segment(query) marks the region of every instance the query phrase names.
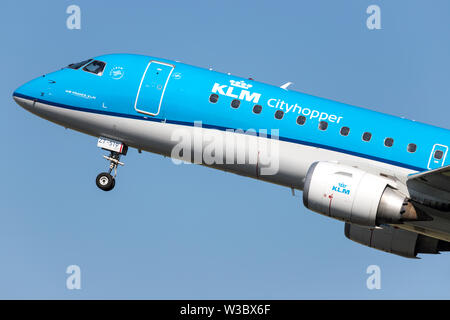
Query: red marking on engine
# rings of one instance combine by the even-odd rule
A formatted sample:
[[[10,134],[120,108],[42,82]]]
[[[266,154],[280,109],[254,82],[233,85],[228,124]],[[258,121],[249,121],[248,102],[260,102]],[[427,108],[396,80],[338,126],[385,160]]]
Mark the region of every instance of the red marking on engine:
[[[333,198],[333,194],[331,194],[327,197],[330,199],[329,204],[329,209],[328,207],[329,213],[328,215],[331,216],[331,207]]]

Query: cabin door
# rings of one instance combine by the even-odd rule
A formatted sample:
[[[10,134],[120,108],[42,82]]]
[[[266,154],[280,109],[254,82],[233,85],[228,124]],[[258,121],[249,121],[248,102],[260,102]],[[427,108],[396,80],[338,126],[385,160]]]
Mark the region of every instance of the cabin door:
[[[166,87],[171,74],[175,66],[166,63],[155,61],[150,61],[142,77],[135,102],[135,110],[141,113],[147,114],[152,116],[156,116],[160,113]]]
[[[444,145],[439,144],[435,144],[431,152],[428,165],[428,169],[435,169],[443,166],[447,155],[448,147]]]

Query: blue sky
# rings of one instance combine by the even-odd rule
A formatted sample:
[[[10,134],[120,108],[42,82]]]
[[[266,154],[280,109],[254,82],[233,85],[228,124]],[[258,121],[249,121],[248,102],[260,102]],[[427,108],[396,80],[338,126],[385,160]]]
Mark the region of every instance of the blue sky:
[[[343,223],[309,212],[303,206],[300,192],[294,198],[289,189],[194,165],[177,166],[161,156],[130,150],[119,173],[118,182],[113,192],[101,192],[95,185],[95,176],[107,166],[94,138],[49,123],[19,108],[11,98],[12,91],[26,81],[74,62],[100,54],[119,52],[149,54],[234,74],[276,85],[292,81],[292,89],[448,128],[450,92],[450,35],[449,30],[450,4],[447,0],[423,1],[344,0],[337,1],[23,1],[0,1],[1,57],[3,71],[0,80],[0,128],[2,143],[0,202],[0,298],[63,298],[211,299],[244,298],[254,299],[343,298],[450,298],[450,254],[424,255],[422,260],[409,260],[367,248],[345,239]],[[380,5],[382,29],[370,31],[366,26],[366,8],[372,4]],[[81,290],[67,290],[65,270],[70,264],[81,267]],[[81,7],[81,30],[68,30],[66,9],[71,3]],[[368,290],[366,269],[370,264],[381,267],[381,290]]]

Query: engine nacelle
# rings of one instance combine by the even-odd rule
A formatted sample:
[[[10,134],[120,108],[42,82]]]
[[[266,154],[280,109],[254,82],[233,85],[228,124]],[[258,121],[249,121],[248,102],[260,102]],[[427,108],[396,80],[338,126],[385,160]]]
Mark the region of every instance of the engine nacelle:
[[[386,223],[398,224],[407,221],[418,220],[417,213],[407,197],[391,186],[389,180],[354,167],[328,162],[316,162],[309,169],[307,173],[304,186],[303,201],[305,206],[314,211],[339,220],[366,226],[374,226]]]
[[[361,244],[367,246],[390,253],[409,258],[415,258],[419,253],[438,254],[442,251],[450,251],[450,243],[445,241],[433,238],[412,232],[388,226],[383,226],[383,228],[379,229],[364,227],[347,223],[345,225],[345,236],[351,240]]]

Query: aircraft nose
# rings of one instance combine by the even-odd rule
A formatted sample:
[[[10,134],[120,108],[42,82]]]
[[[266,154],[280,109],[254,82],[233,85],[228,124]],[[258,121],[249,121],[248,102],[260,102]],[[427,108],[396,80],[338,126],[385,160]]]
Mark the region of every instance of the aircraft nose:
[[[39,77],[41,78],[34,79],[24,84],[16,89],[12,94],[13,98],[17,104],[26,109],[30,111],[33,106],[35,101],[42,95],[43,84],[42,79],[44,77]]]

